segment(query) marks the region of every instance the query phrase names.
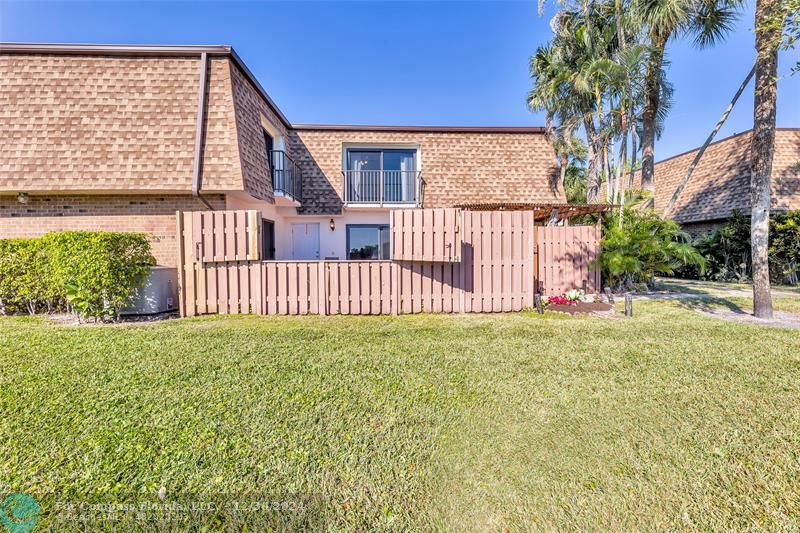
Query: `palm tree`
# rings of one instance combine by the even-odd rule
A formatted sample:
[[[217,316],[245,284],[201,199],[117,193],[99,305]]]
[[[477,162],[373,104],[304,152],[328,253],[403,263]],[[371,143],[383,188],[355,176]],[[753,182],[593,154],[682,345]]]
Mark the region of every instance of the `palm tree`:
[[[610,56],[615,46],[615,32],[603,5],[586,3],[581,10],[575,11],[563,10],[557,20],[554,29],[556,33],[553,42],[560,58],[565,93],[575,104],[580,114],[579,118],[586,134],[588,166],[587,171],[587,202],[592,203],[597,202],[607,159],[607,146],[610,138],[603,122],[606,91],[601,76],[591,68],[595,62]]]
[[[563,91],[564,74],[563,67],[559,64],[552,46],[548,45],[538,48],[535,54],[531,57],[529,69],[534,85],[527,97],[527,106],[533,111],[545,110],[545,134],[553,147],[559,163],[562,185],[564,182],[567,169],[570,159],[573,155],[573,134],[575,114],[575,105]]]
[[[592,101],[581,91],[576,88],[573,74],[574,68],[575,52],[563,38],[557,38],[548,46],[539,47],[530,61],[530,74],[533,81],[533,88],[529,93],[527,99],[528,107],[533,111],[545,110],[546,133],[554,147],[560,162],[562,183],[564,180],[570,158],[583,159],[588,156],[588,174],[590,182],[595,182],[597,174],[594,135],[594,127],[591,116],[592,110]],[[584,146],[573,134],[581,126],[586,127],[588,146]],[[590,203],[595,200],[596,194],[589,198]]]
[[[649,48],[641,44],[623,47],[615,53],[613,58],[596,60],[591,66],[592,75],[601,78],[605,87],[609,104],[608,116],[604,122],[608,125],[609,146],[612,162],[615,158],[613,137],[618,137],[620,141],[618,156],[612,165],[614,173],[609,172],[607,189],[610,201],[621,206],[624,202],[623,175],[629,166],[628,138],[633,132],[631,116],[636,105],[637,95],[641,90],[643,75],[649,52]]]
[[[642,120],[642,188],[653,191],[654,167],[654,149],[656,134],[656,123],[661,103],[663,67],[667,45],[671,39],[686,35],[692,36],[695,43],[702,47],[715,44],[724,38],[731,30],[742,0],[635,0],[633,12],[645,29],[651,48],[645,79],[645,99]]]
[[[773,313],[769,278],[768,249],[769,218],[771,203],[771,179],[776,119],[778,51],[781,43],[785,13],[782,8],[780,0],[757,0],[755,18],[755,43],[757,54],[755,80],[754,123],[751,145],[751,254],[753,270],[753,303],[755,316],[761,318],[772,318]]]
[[[560,170],[560,180],[563,186],[566,184],[566,177],[569,166],[584,162],[587,154],[587,146],[580,138],[574,135],[574,126],[568,123],[557,129],[554,142],[554,149],[559,160]]]
[[[596,202],[603,182],[607,183],[605,200],[621,204],[624,199],[623,173],[634,166],[628,162],[637,158],[638,126],[643,108],[645,63],[651,51],[643,41],[641,28],[636,20],[631,18],[630,0],[607,0],[603,2],[589,2],[559,11],[552,24],[555,35],[547,46],[539,48],[529,63],[533,87],[528,96],[528,105],[533,110],[545,110],[548,136],[559,154],[563,176],[569,162],[573,133],[581,129],[585,132],[587,164],[587,202]],[[663,100],[655,125],[659,127],[670,100],[671,88],[663,76],[660,87]]]

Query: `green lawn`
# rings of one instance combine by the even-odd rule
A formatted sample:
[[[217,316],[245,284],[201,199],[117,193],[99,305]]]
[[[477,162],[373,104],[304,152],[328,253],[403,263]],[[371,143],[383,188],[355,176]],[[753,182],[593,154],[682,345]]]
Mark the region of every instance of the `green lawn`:
[[[60,526],[65,502],[157,502],[158,487],[166,487],[166,503],[212,502],[216,505],[155,525],[183,527],[192,519],[213,528],[273,525],[352,530],[384,529],[509,530],[566,528],[595,529],[796,529],[800,527],[800,331],[729,323],[700,315],[684,303],[636,301],[634,319],[570,318],[535,314],[375,317],[214,317],[106,327],[58,327],[38,318],[0,318],[0,493],[27,492],[42,504],[42,525]],[[232,510],[231,502],[291,505],[271,512],[250,508]],[[128,512],[113,515],[135,529],[155,526]],[[778,308],[797,309],[795,302],[778,298]],[[82,515],[99,518],[97,510]]]

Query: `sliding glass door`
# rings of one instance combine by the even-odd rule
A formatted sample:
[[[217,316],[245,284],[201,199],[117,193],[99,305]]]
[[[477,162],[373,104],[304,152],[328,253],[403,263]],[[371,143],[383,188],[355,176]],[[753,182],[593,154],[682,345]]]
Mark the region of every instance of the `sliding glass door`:
[[[350,202],[371,203],[414,203],[416,199],[416,150],[410,149],[354,149],[347,152],[347,197]]]

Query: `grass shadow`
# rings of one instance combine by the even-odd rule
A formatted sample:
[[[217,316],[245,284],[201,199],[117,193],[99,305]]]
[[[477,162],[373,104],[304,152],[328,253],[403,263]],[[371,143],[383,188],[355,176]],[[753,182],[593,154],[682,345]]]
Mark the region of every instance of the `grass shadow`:
[[[674,293],[690,294],[695,295],[705,295],[712,298],[713,296],[709,289],[704,287],[694,287],[662,280],[658,280],[655,285],[655,291],[666,291]]]
[[[707,296],[709,297],[697,298],[675,299],[676,303],[682,308],[690,310],[708,312],[713,312],[715,308],[723,307],[734,313],[744,315],[751,314],[735,303],[723,297],[713,296]]]

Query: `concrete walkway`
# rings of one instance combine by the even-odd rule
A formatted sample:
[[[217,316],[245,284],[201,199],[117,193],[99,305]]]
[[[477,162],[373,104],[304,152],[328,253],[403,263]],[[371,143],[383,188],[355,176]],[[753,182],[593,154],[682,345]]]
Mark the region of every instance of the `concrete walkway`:
[[[687,305],[703,315],[725,320],[774,327],[800,329],[800,314],[776,310],[772,319],[767,320],[754,317],[751,311],[742,309],[725,298],[752,298],[752,289],[742,284],[734,284],[726,285],[718,283],[689,280],[661,279],[658,284],[661,291],[633,296],[638,300],[670,300],[687,301]],[[771,290],[772,297],[793,298],[800,298],[800,290],[796,291],[784,288]]]
[[[746,297],[752,297],[752,289],[743,284],[726,284],[693,280],[687,280],[660,278],[658,282],[659,290],[655,292],[634,295],[635,299],[680,299],[703,298]],[[773,297],[781,297],[800,298],[800,287],[797,291],[782,289],[772,289],[771,293]]]

